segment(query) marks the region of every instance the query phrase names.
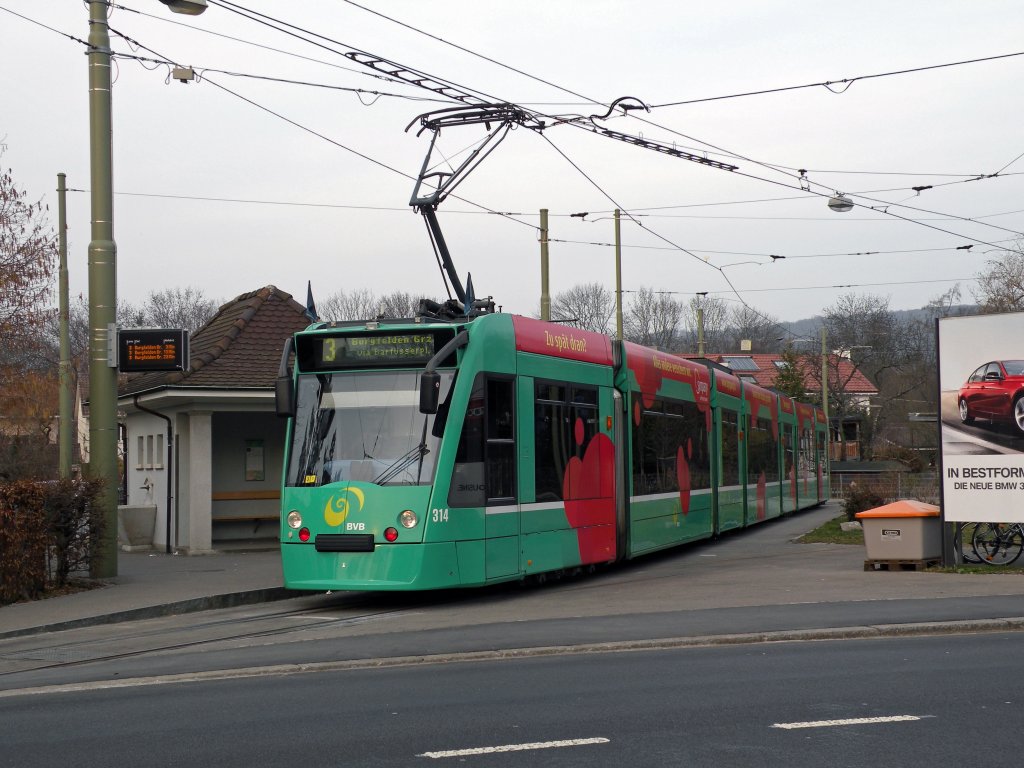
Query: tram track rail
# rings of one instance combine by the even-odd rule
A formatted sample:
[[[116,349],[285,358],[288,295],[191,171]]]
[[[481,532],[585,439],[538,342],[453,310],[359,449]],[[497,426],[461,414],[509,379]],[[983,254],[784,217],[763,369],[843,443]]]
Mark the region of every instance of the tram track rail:
[[[318,607],[287,611],[279,611],[255,616],[224,618],[181,626],[155,628],[113,636],[93,637],[68,642],[38,643],[39,636],[32,636],[33,644],[20,648],[4,649],[0,642],[0,663],[11,662],[54,661],[27,668],[0,670],[0,679],[14,675],[40,671],[70,668],[192,649],[200,649],[206,646],[275,637],[372,621],[407,613],[407,605],[394,608],[345,615],[333,618],[323,616],[324,608]],[[246,632],[234,632],[176,642],[160,642],[128,650],[113,652],[89,651],[110,643],[123,644],[154,638],[174,637],[186,633],[215,631],[219,628],[303,617],[310,618],[294,625],[269,627]],[[370,599],[357,597],[355,602],[365,605]],[[7,645],[18,645],[12,641]]]

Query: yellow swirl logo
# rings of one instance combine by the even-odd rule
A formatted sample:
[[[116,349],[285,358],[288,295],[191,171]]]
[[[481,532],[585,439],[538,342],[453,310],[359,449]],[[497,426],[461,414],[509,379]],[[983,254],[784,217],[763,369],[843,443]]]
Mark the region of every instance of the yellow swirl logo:
[[[364,492],[358,488],[348,488],[336,497],[332,496],[326,503],[324,511],[324,519],[329,526],[340,526],[346,519],[350,511],[351,502],[350,497],[355,499],[358,504],[357,511],[362,510],[365,500]]]

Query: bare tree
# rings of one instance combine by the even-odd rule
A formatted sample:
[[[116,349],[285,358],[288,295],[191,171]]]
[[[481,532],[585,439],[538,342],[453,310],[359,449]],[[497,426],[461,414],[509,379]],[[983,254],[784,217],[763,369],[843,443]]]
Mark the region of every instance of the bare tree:
[[[778,347],[778,340],[783,328],[778,318],[761,312],[747,305],[733,306],[729,313],[728,320],[728,333],[731,338],[728,343],[732,350],[740,350],[742,341],[747,340],[751,342],[751,351],[763,353],[775,351]]]
[[[381,297],[379,305],[379,316],[392,319],[409,318],[414,317],[418,312],[421,298],[406,292],[396,291]]]
[[[398,319],[415,317],[419,310],[421,298],[417,295],[401,291],[397,291],[380,296],[376,295],[372,290],[363,288],[349,291],[338,291],[317,304],[317,310],[321,319],[338,321],[371,320],[382,318]]]
[[[1024,309],[1024,241],[1019,240],[1013,249],[1008,249],[998,258],[986,261],[986,267],[978,276],[977,288],[972,289],[972,293],[985,313],[1012,311]]]
[[[679,343],[679,335],[685,309],[682,303],[672,298],[670,294],[655,291],[651,288],[643,287],[633,294],[628,307],[625,311],[623,321],[625,338],[636,343],[666,351],[676,351]]]
[[[575,285],[566,291],[557,294],[552,298],[551,309],[552,319],[586,330],[607,334],[615,306],[612,292],[603,287],[599,282]]]
[[[688,351],[698,352],[698,310],[703,309],[703,332],[705,352],[727,351],[725,347],[727,342],[726,334],[728,317],[728,305],[724,299],[704,296],[695,296],[687,304],[683,322],[684,333],[683,338],[683,348]]]
[[[46,218],[46,207],[40,202],[30,202],[26,192],[17,186],[10,171],[0,168],[0,338],[4,347],[37,337],[39,330],[44,329],[54,310],[46,308],[52,289],[51,278],[57,257],[56,234]]]
[[[193,334],[218,312],[218,302],[208,298],[199,288],[187,287],[183,288],[171,288],[161,291],[152,291],[140,309],[146,326],[162,328],[184,328]]]
[[[327,320],[345,321],[356,320],[367,320],[376,318],[379,312],[379,301],[372,290],[363,288],[350,291],[339,291],[330,295],[325,300],[317,302],[317,311],[321,318]]]
[[[864,458],[872,458],[875,438],[884,433],[890,424],[906,422],[906,398],[926,383],[927,367],[914,363],[921,359],[925,337],[920,333],[914,333],[909,323],[901,323],[890,309],[888,296],[847,294],[840,297],[834,305],[825,309],[823,322],[830,352],[829,395],[830,414],[840,425],[859,420]],[[875,386],[880,393],[869,407],[865,407],[860,396],[849,390],[857,372],[863,373]],[[839,359],[849,360],[850,366],[839,367]],[[846,439],[841,430],[840,441]]]
[[[4,427],[0,442],[0,476],[11,477],[24,470],[38,478],[54,468],[52,447],[48,439],[57,405],[55,369],[49,367],[50,341],[46,332],[58,313],[48,305],[52,290],[51,279],[57,259],[57,237],[47,218],[47,208],[40,202],[31,202],[26,191],[17,185],[10,170],[0,168],[0,414]]]

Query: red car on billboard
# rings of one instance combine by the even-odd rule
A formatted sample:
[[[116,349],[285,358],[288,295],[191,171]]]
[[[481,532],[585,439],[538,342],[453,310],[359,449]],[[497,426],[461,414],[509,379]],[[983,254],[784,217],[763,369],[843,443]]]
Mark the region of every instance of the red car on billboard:
[[[1024,435],[1024,360],[990,361],[977,368],[959,390],[958,403],[960,419],[967,425],[977,418],[997,422],[1009,423],[1018,435]]]

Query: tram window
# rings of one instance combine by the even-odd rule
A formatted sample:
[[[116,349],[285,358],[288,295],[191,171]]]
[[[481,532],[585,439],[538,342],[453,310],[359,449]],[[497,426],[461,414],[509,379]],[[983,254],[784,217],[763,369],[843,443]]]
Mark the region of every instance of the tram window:
[[[470,396],[455,459],[448,500],[450,507],[480,507],[486,504],[485,467],[484,460],[485,446],[484,442],[485,434],[484,410],[485,406],[485,380],[483,374],[477,374]]]
[[[783,425],[780,428],[782,446],[785,464],[784,469],[785,477],[788,478],[793,469],[794,459],[793,443],[792,438],[791,427]]]
[[[514,427],[513,410],[512,381],[490,380],[487,385],[487,440],[504,439],[512,440]]]
[[[548,382],[536,382],[536,400],[542,401],[564,402],[566,398],[566,386]]]
[[[516,495],[515,484],[515,455],[514,444],[488,444],[487,453],[487,497],[488,504],[501,504],[514,503]]]
[[[514,382],[510,380],[491,379],[487,384],[486,480],[488,504],[510,504],[516,501],[514,422]]]
[[[535,489],[537,502],[564,500],[564,479],[570,458],[582,459],[591,440],[598,432],[597,388],[575,387],[570,388],[563,384],[535,382]],[[600,483],[595,483],[592,492],[599,493]],[[574,498],[587,498],[577,494]]]
[[[763,471],[766,481],[771,482],[778,480],[778,461],[779,457],[778,444],[772,431],[772,423],[770,419],[758,418],[751,418],[747,444],[748,458],[748,482],[756,482]]]
[[[804,428],[800,433],[800,446],[798,460],[798,468],[800,473],[805,476],[814,469],[815,457],[814,457],[812,437],[810,430]]]
[[[725,486],[734,486],[739,484],[739,454],[738,431],[738,415],[736,411],[723,408],[721,412],[721,443],[722,479],[720,485]]]
[[[688,452],[689,488],[694,489],[710,488],[710,457],[706,417],[694,403],[656,400],[650,407],[642,411],[640,424],[632,426],[632,454],[633,494],[638,496],[679,491],[678,457],[680,448]]]
[[[572,402],[575,404],[590,405],[595,408],[597,407],[597,391],[594,389],[573,388]]]

